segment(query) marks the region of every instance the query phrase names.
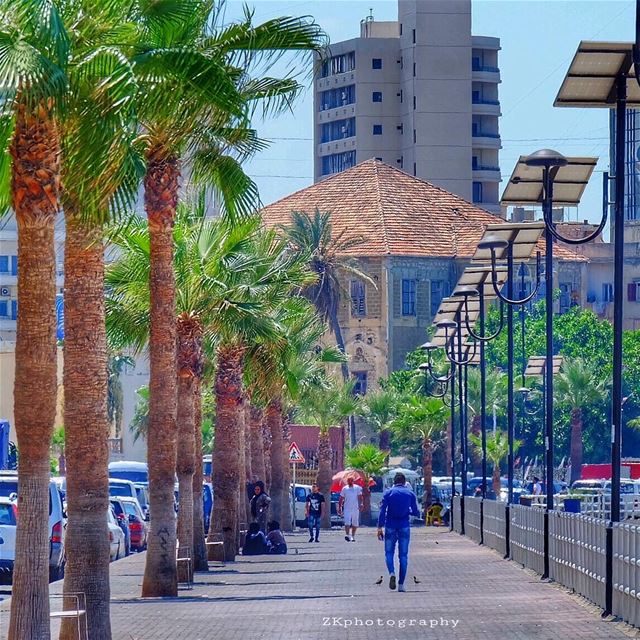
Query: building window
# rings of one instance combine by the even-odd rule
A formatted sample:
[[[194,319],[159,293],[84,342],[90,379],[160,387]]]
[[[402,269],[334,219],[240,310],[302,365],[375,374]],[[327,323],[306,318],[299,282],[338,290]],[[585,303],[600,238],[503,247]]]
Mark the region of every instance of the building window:
[[[0,301],[0,318],[7,318],[8,316],[8,302],[6,301]]]
[[[399,165],[401,169],[404,167],[404,160],[402,155],[401,157],[396,160],[397,164]]]
[[[413,164],[413,175],[416,176],[417,176],[417,164],[415,161]]]
[[[448,282],[441,280],[431,280],[430,287],[430,306],[431,316],[435,316],[438,309],[443,298],[447,296],[449,292]]]
[[[416,29],[413,29],[412,32],[412,43],[415,44],[416,44]]]
[[[477,156],[473,156],[472,159],[472,169],[477,169],[479,165],[478,158]]]
[[[402,316],[416,316],[416,280],[412,279],[402,279]]]
[[[417,141],[417,136],[416,129],[413,129],[413,143],[415,144]]]
[[[472,70],[474,71],[478,71],[482,68],[481,61],[480,57],[476,56],[472,56]]]
[[[413,66],[413,77],[416,77],[416,64],[414,61]]]
[[[18,261],[17,256],[11,256],[11,275],[16,276],[18,272]]]
[[[332,89],[321,92],[319,100],[320,104],[320,111],[323,111],[356,103],[356,98],[355,85],[349,85],[344,87]]]
[[[322,157],[322,176],[338,173],[356,165],[356,151],[348,151],[341,153],[328,155]]]
[[[331,75],[335,75],[344,73],[355,70],[355,50],[342,55],[334,56],[323,61],[321,68],[321,77],[327,77]]]
[[[367,372],[354,372],[353,375],[354,384],[353,391],[353,395],[365,395],[367,391]]]
[[[372,93],[372,102],[382,102],[382,92],[377,92],[377,91]]]
[[[0,273],[8,274],[9,272],[9,256],[6,256],[0,255]]]
[[[560,283],[560,296],[559,311],[561,314],[565,313],[570,309],[571,305],[571,295],[572,287],[571,283]]]
[[[639,289],[640,287],[640,282],[632,282],[628,284],[628,291],[627,300],[631,302],[635,302],[640,301]]]
[[[602,283],[602,298],[603,302],[613,302],[613,283]]]
[[[383,160],[383,158],[381,157],[376,157],[375,160],[382,162]]]
[[[343,139],[355,136],[356,132],[356,118],[347,118],[349,119],[336,120],[321,124],[321,143],[326,143],[336,140]]]
[[[380,58],[373,58],[372,61],[372,69],[382,69],[382,59]]]
[[[12,300],[11,303],[11,319],[16,321],[17,317],[17,309],[18,305],[17,300]]]
[[[474,90],[476,91],[472,91],[472,103],[474,104],[478,104],[481,102],[480,91]]]
[[[380,124],[374,124],[373,127],[373,135],[382,135],[382,125]]]
[[[415,95],[413,97],[413,109],[415,110],[417,107],[417,99]]]
[[[352,317],[364,317],[366,314],[365,285],[361,280],[352,280],[350,284],[351,296],[351,313]]]
[[[473,203],[481,203],[483,200],[483,184],[480,182],[473,182],[472,186],[473,194]]]
[[[399,23],[399,35],[402,36],[403,34],[403,24],[401,23]]]
[[[403,103],[403,92],[402,88],[398,94],[398,95],[400,99],[400,103]]]

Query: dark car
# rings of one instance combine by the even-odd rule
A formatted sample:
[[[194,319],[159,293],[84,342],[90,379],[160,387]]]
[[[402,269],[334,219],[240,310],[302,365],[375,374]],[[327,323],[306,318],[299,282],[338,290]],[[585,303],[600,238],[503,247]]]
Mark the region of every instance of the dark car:
[[[117,522],[124,534],[125,538],[125,556],[130,555],[131,549],[131,534],[128,515],[122,502],[116,498],[110,498],[110,502],[113,508]]]
[[[138,551],[142,551],[146,550],[147,544],[147,539],[148,531],[146,523],[138,502],[136,498],[128,498],[122,497],[120,500],[128,516],[129,525],[131,537],[131,549]]]

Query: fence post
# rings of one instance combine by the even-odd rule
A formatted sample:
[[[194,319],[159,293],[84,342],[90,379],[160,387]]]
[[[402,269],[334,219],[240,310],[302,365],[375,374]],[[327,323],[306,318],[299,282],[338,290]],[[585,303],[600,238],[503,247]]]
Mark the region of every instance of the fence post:
[[[613,523],[608,521],[606,529],[606,540],[605,551],[606,555],[605,576],[605,607],[602,615],[603,617],[611,615],[613,602]]]
[[[509,559],[511,554],[510,553],[510,505],[508,502],[505,507],[505,554],[504,558]]]
[[[549,524],[549,513],[548,509],[545,509],[544,516],[544,568],[543,572],[542,579],[549,579],[550,571],[550,547]]]
[[[480,540],[479,544],[482,545],[484,544],[484,499],[480,499]]]
[[[465,536],[465,496],[461,494],[460,499],[460,534]]]

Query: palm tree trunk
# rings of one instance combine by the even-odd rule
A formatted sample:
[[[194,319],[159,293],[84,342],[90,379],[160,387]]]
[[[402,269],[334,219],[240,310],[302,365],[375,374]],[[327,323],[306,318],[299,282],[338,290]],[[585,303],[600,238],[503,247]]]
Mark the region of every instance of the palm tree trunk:
[[[336,310],[329,316],[329,324],[336,338],[336,344],[341,353],[346,356],[346,349],[343,336],[339,322],[336,308]],[[352,448],[356,446],[356,440],[355,421],[354,416],[348,416],[349,440],[349,446]],[[344,383],[350,382],[350,374],[347,362],[341,362],[341,371]]]
[[[244,396],[242,386],[244,348],[238,345],[223,344],[218,349],[218,363],[215,382],[216,408],[216,428],[212,460],[212,483],[215,490],[215,496],[210,528],[210,534],[217,536],[224,542],[224,560],[233,561],[237,550],[238,494],[240,472],[239,461],[239,424]]]
[[[147,171],[144,179],[145,193],[145,206],[148,218],[150,247],[150,321],[149,360],[150,364],[148,429],[147,438],[147,459],[152,462],[149,469],[150,530],[142,591],[142,597],[177,597],[176,536],[176,521],[174,509],[174,482],[177,452],[176,414],[177,410],[175,280],[173,265],[173,227],[178,197],[179,165],[177,158],[165,154],[164,149],[152,148],[147,153]]]
[[[452,428],[452,421],[450,416],[447,423],[447,434],[445,451],[445,455],[447,474],[451,477],[453,474],[452,462],[451,455],[451,450]]]
[[[252,475],[252,481],[260,480],[266,483],[265,460],[265,454],[262,433],[263,411],[254,405],[250,405],[249,412],[249,427],[251,447]]]
[[[195,450],[193,484],[193,499],[194,505],[193,528],[194,571],[208,571],[208,564],[204,533],[203,496],[203,475],[202,452],[203,447],[202,426],[202,416],[201,375],[195,378],[194,389],[195,402],[194,411],[194,422]]]
[[[381,429],[379,435],[379,449],[382,451],[390,451],[390,437],[391,433],[389,429]]]
[[[245,446],[244,450],[245,464],[245,486],[244,491],[245,513],[247,523],[251,523],[250,500],[247,491],[247,485],[252,483],[253,474],[252,467],[252,456],[251,433],[250,414],[251,408],[245,397],[244,420],[243,419],[244,428],[244,434]]]
[[[33,110],[20,102],[17,106],[15,129],[10,148],[12,160],[12,200],[18,227],[18,311],[15,356],[14,410],[17,441],[20,454],[18,477],[20,488],[19,504],[20,516],[17,527],[9,633],[9,640],[50,639],[48,587],[49,533],[48,518],[49,451],[56,412],[57,380],[55,295],[56,291],[56,266],[54,240],[54,225],[59,206],[59,147],[56,127],[46,109],[38,106]]]
[[[492,485],[496,500],[500,500],[501,486],[501,476],[500,465],[494,463],[492,478]]]
[[[177,334],[177,417],[178,431],[177,462],[176,469],[179,486],[178,536],[180,556],[193,558],[194,522],[194,499],[193,480],[196,465],[195,407],[196,397],[195,392],[196,382],[202,374],[203,365],[202,346],[203,328],[196,314],[182,313],[177,318],[176,328]],[[187,578],[192,579],[190,574]]]
[[[369,526],[372,524],[371,519],[371,492],[369,486],[369,476],[365,474],[365,479],[364,477],[365,485],[362,492],[363,500],[363,509],[362,516],[363,524]]]
[[[572,483],[581,478],[581,471],[583,455],[582,430],[582,410],[579,408],[573,408],[571,411],[571,438],[570,447],[571,469],[571,475],[570,482]]]
[[[475,476],[478,477],[482,476],[482,451],[480,447],[475,447],[471,447],[471,458]],[[481,427],[481,415],[474,415],[471,425],[471,433],[475,436],[480,437]]]
[[[328,429],[326,430],[320,429],[318,441],[318,470],[316,483],[318,484],[320,491],[325,497],[326,503],[322,513],[322,525],[323,529],[330,529],[331,525],[330,502],[332,475],[332,451]]]
[[[293,515],[291,511],[291,494],[292,472],[291,466],[289,462],[289,446],[291,442],[291,434],[289,417],[286,411],[283,411],[282,416],[283,440],[283,467],[285,474],[285,492],[286,498],[283,504],[283,512],[281,518],[281,522],[282,530],[290,532],[293,530],[292,525]]]
[[[422,444],[422,458],[423,470],[424,492],[424,504],[426,508],[432,504],[432,477],[433,473],[432,471],[433,449],[432,440],[428,437],[424,437]]]
[[[248,530],[247,515],[247,504],[248,500],[246,484],[246,439],[245,416],[244,395],[243,400],[238,409],[239,414],[237,420],[238,455],[239,459],[238,487],[237,491],[238,503],[238,530]]]
[[[263,458],[265,470],[264,481],[269,495],[271,491],[272,476],[271,471],[271,456],[272,440],[269,425],[267,421],[266,412],[265,412],[261,426],[261,431],[263,440],[264,450]]]
[[[68,519],[65,539],[66,567],[63,593],[85,593],[87,607],[87,623],[93,639],[110,640],[111,634],[109,611],[110,592],[109,575],[110,549],[106,515],[109,508],[108,466],[109,458],[108,440],[109,426],[107,412],[108,358],[106,339],[104,294],[104,249],[100,230],[88,227],[66,206],[65,271],[64,415],[65,425],[65,444],[67,460],[66,490]],[[76,640],[76,622],[68,619],[61,625],[60,640]]]
[[[271,482],[270,491],[271,503],[269,512],[271,518],[281,518],[283,513],[284,506],[287,496],[285,481],[284,459],[283,450],[284,444],[282,426],[282,406],[280,398],[276,398],[271,401],[267,407],[266,412],[266,418],[268,427],[272,437],[271,448]]]

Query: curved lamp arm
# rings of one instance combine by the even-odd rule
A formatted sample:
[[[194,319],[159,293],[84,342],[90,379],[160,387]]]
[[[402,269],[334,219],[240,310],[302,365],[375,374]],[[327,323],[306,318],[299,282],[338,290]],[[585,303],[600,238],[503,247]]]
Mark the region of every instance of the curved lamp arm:
[[[457,366],[466,366],[472,361],[475,356],[477,352],[477,347],[478,343],[474,341],[473,346],[473,353],[467,356],[467,358],[463,358],[460,360],[455,359],[455,345],[451,353],[450,354],[447,347],[446,353],[447,359],[453,364]]]
[[[452,408],[452,407],[451,403],[447,401],[447,395],[446,395],[442,397],[443,404],[448,408]],[[458,401],[453,403],[453,408],[456,408],[460,406],[460,402]]]
[[[494,334],[481,336],[474,331],[471,326],[469,321],[468,304],[468,297],[465,297],[465,313],[466,311],[465,323],[470,335],[477,341],[482,342],[489,342],[498,337],[502,330],[504,325],[504,305],[502,299],[500,299],[500,317],[499,326]]]
[[[566,244],[573,245],[579,245],[587,243],[593,240],[601,234],[607,222],[608,218],[607,210],[605,206],[600,223],[595,230],[586,236],[578,239],[572,238],[567,238],[560,234],[555,228],[553,221],[548,219],[548,214],[543,211],[543,217],[545,224],[545,230],[551,234],[555,239]]]
[[[537,295],[541,281],[541,256],[539,250],[536,254],[536,283],[535,287],[529,295],[521,299],[509,299],[502,293],[498,285],[495,250],[493,247],[491,250],[492,277],[492,284],[497,297],[504,303],[517,306],[525,304],[533,299]],[[512,278],[512,273],[508,275]]]
[[[421,345],[421,349],[427,352],[427,362],[417,367],[422,371],[427,371],[434,382],[446,384],[450,381],[454,374],[451,367],[449,374],[442,376],[435,375],[433,371],[433,365],[431,357],[431,352],[438,348],[430,342]]]

